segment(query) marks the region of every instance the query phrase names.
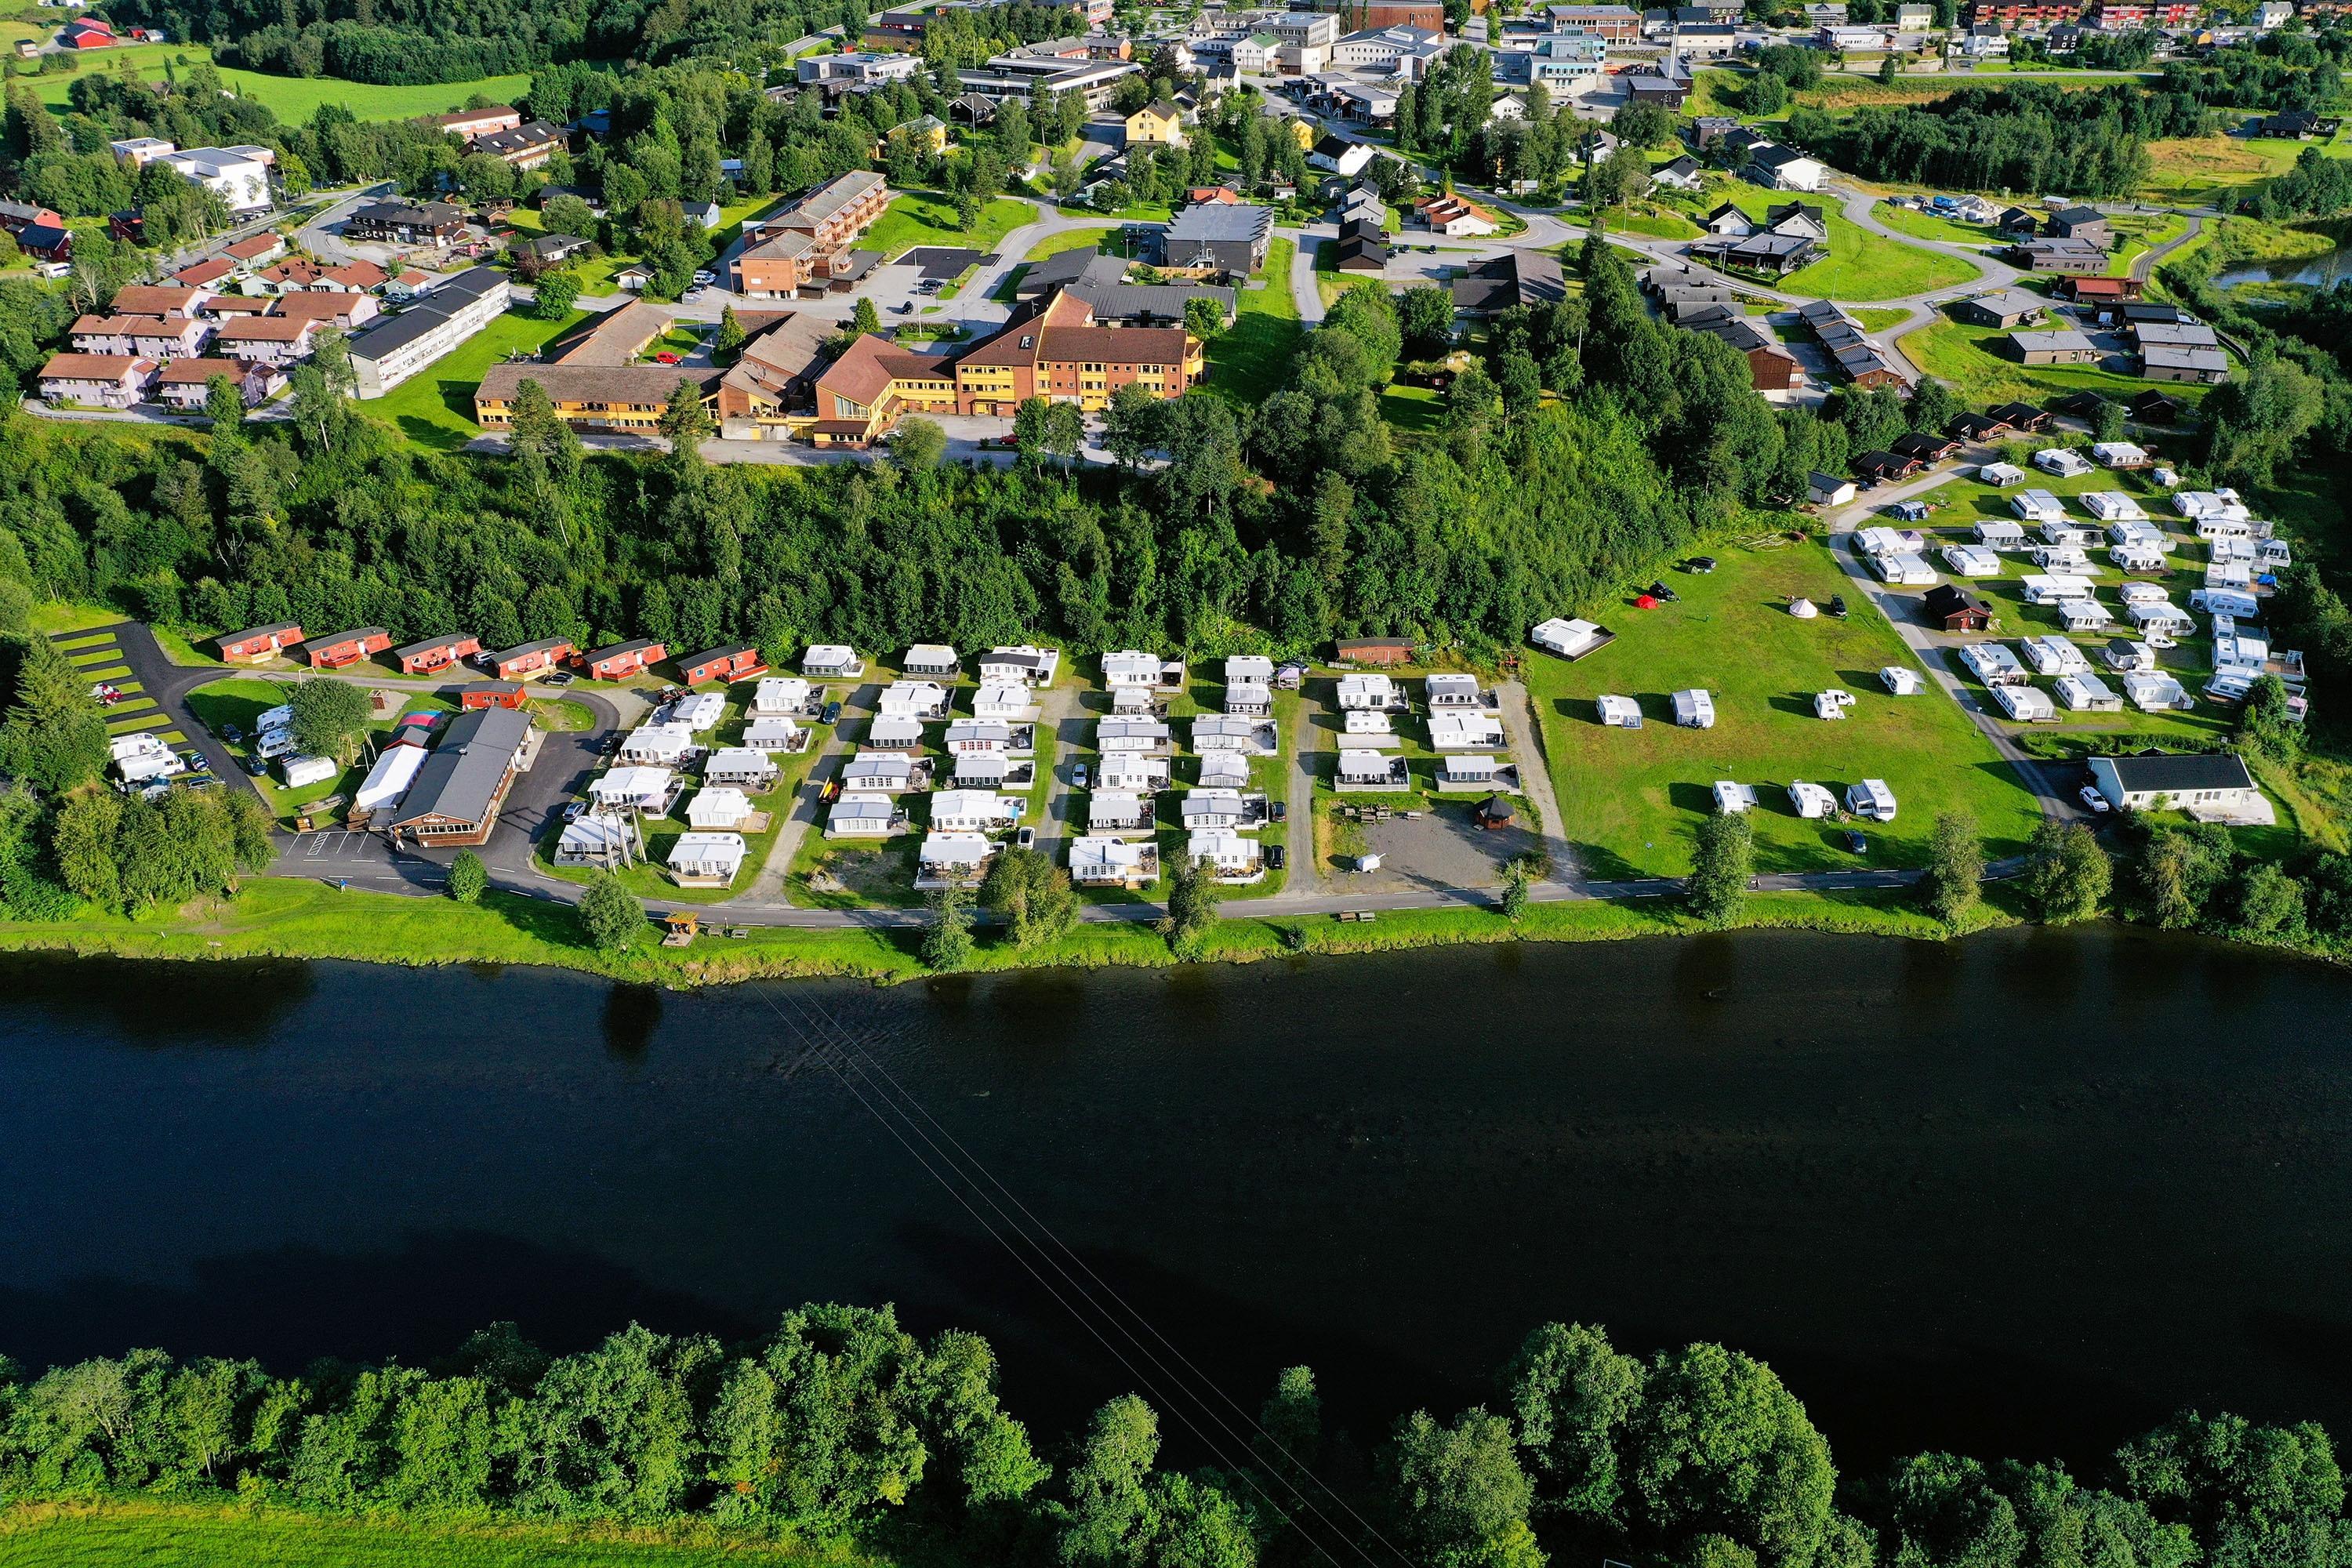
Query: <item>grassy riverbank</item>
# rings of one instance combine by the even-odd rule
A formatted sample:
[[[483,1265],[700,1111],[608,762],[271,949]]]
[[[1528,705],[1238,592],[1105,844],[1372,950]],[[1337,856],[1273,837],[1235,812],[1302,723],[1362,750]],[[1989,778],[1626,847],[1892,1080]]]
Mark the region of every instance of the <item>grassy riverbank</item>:
[[[764,978],[840,976],[890,983],[926,977],[919,930],[755,928],[743,940],[707,936],[687,948],[663,948],[650,923],[635,946],[614,954],[587,946],[570,906],[493,891],[473,907],[445,899],[349,891],[309,880],[265,877],[250,881],[233,901],[205,900],[140,921],[101,915],[53,923],[0,922],[0,949],[184,960],[298,957],[425,966],[450,963],[551,965],[629,981],[684,986]],[[1206,942],[1204,960],[1223,962],[1515,941],[1565,942],[1696,933],[1702,929],[1674,899],[1582,900],[1532,905],[1516,927],[1493,910],[1383,910],[1373,922],[1340,921],[1328,915],[1257,915],[1234,905]],[[1948,934],[1906,891],[1759,894],[1750,900],[1745,925],[1935,940]],[[983,928],[971,968],[982,971],[1034,967],[1166,966],[1177,962],[1149,923],[1085,923],[1060,943],[1023,952]],[[2015,916],[1990,907],[1979,924],[2013,924]]]
[[[65,1505],[25,1505],[0,1514],[0,1568],[98,1568],[125,1563],[203,1565],[212,1568],[758,1568],[761,1565],[882,1563],[883,1558],[725,1538],[710,1532],[689,1536],[522,1525],[425,1525],[394,1521],[326,1518],[289,1510],[196,1503],[173,1504],[141,1499]]]

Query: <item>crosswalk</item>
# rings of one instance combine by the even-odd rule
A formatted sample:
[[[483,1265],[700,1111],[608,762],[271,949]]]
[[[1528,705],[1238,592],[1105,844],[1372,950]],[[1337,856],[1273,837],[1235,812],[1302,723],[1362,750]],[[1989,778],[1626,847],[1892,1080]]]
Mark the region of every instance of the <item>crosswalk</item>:
[[[105,684],[121,695],[112,704],[100,704],[110,739],[139,732],[152,732],[167,744],[184,744],[188,738],[164,710],[145,693],[143,685],[132,678],[131,668],[113,628],[58,634],[51,639],[91,689]]]

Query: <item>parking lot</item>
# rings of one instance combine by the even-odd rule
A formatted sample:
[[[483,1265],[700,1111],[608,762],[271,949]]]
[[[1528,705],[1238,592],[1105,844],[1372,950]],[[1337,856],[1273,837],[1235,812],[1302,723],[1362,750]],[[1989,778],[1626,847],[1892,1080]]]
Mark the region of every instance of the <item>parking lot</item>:
[[[1379,894],[1499,886],[1504,866],[1515,858],[1543,856],[1544,841],[1526,826],[1524,805],[1520,820],[1507,828],[1481,829],[1475,816],[1479,796],[1441,800],[1411,818],[1399,813],[1383,821],[1346,825],[1328,836],[1326,874],[1335,894]],[[1353,870],[1356,855],[1376,853],[1382,860],[1379,869],[1366,873]]]

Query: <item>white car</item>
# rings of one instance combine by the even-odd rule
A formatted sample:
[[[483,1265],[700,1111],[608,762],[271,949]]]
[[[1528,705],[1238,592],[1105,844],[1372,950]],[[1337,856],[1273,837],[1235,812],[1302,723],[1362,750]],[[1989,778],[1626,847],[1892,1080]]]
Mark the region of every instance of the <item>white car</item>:
[[[709,270],[698,270],[693,275],[693,282],[701,285],[709,285],[716,281],[717,275],[713,272]]]
[[[2079,793],[2079,797],[2084,806],[2095,814],[2105,814],[2111,810],[2110,804],[2100,791],[2094,785],[2084,785]]]

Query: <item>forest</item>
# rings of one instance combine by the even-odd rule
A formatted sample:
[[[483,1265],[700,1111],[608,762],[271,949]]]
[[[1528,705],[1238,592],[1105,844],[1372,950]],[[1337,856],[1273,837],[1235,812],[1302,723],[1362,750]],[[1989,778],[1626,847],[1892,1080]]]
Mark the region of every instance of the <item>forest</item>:
[[[2042,82],[2021,80],[2007,88],[1969,87],[1918,107],[1865,108],[1843,120],[1809,106],[1797,108],[1789,120],[1789,140],[1864,178],[1975,190],[2003,190],[2111,199],[2126,195],[2147,181],[2152,164],[2145,144],[2151,140],[2209,134],[2217,127],[2212,113],[2192,92],[2147,90],[2132,83],[2070,91]]]
[[[1418,1409],[1363,1436],[1328,1426],[1311,1367],[1284,1368],[1238,1441],[1210,1444],[1212,1467],[1163,1468],[1161,1413],[1134,1393],[1108,1401],[1077,1433],[1041,1445],[1003,1405],[992,1347],[971,1332],[909,1333],[890,1310],[811,1304],[785,1313],[774,1332],[738,1345],[630,1325],[591,1350],[552,1357],[502,1322],[423,1367],[321,1361],[289,1377],[253,1363],[140,1351],[33,1373],[0,1357],[0,1501],[150,1493],[186,1500],[224,1497],[334,1515],[712,1527],[729,1534],[960,1562],[1086,1568],[1236,1568],[1344,1561],[1448,1568],[1540,1568],[1619,1553],[1674,1568],[2329,1568],[2352,1561],[2343,1474],[2324,1428],[2185,1413],[2123,1446],[2089,1478],[2048,1462],[1921,1453],[1868,1477],[1843,1477],[1801,1401],[1763,1362],[1712,1343],[1633,1356],[1594,1325],[1550,1323],[1535,1330],[1495,1376],[1490,1402],[1446,1417]]]

